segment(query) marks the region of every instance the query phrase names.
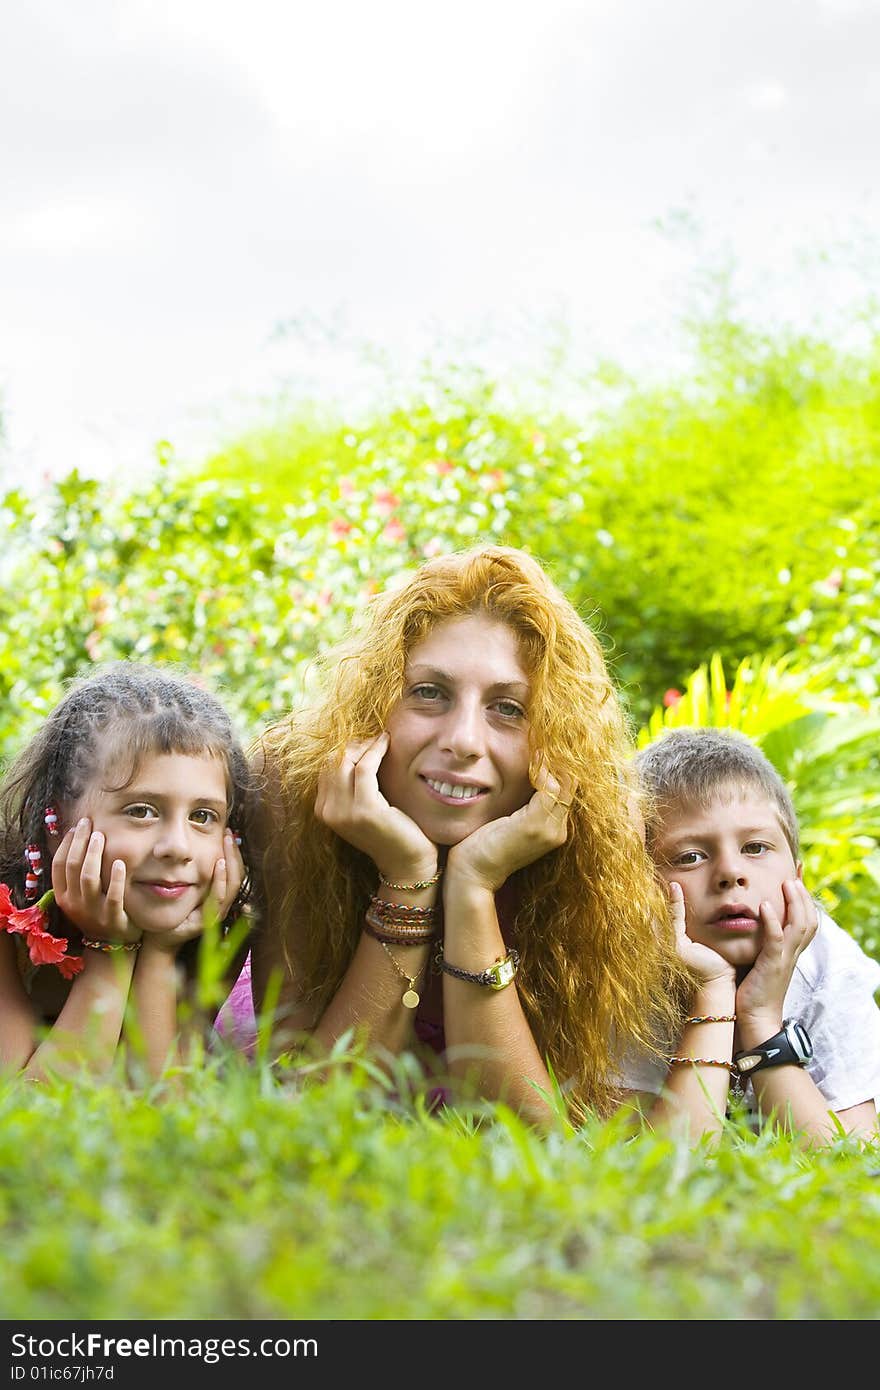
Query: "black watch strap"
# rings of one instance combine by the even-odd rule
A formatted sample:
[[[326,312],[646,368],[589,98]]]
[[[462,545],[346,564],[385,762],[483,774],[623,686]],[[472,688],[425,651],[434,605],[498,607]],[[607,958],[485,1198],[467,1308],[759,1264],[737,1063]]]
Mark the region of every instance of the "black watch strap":
[[[760,1045],[737,1052],[733,1058],[733,1066],[740,1075],[749,1076],[760,1070],[775,1066],[790,1065],[805,1066],[813,1054],[812,1043],[806,1030],[801,1023],[795,1020],[785,1020],[781,1031]]]

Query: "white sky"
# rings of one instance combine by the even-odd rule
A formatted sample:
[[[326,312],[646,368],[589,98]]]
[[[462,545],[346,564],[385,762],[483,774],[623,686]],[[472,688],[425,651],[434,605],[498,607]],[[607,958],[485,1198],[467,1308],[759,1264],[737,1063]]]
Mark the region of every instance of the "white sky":
[[[648,363],[672,352],[669,328],[693,291],[695,271],[733,254],[755,306],[780,317],[857,302],[864,285],[836,252],[831,269],[802,256],[857,241],[860,261],[876,252],[880,115],[880,0],[340,0],[4,0],[0,12],[0,405],[7,433],[0,482],[28,480],[76,466],[88,474],[138,476],[161,437],[195,453],[236,426],[277,383],[345,389],[355,341],[368,340],[402,368],[421,349],[492,329],[527,338],[547,316],[562,317],[587,351]],[[656,221],[699,228],[692,234],[660,234]]]

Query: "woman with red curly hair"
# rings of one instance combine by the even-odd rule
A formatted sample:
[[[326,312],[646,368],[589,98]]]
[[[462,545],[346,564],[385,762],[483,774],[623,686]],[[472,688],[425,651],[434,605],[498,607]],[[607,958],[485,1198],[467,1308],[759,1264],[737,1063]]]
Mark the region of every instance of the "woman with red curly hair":
[[[573,1118],[609,1113],[620,1098],[617,1038],[655,1050],[679,1021],[682,976],[664,903],[638,830],[638,793],[628,762],[633,746],[598,640],[537,561],[513,547],[485,546],[431,560],[371,601],[350,639],[325,660],[323,699],[271,726],[259,741],[256,760],[263,779],[263,906],[252,957],[256,1007],[274,994],[268,982],[279,975],[278,1040],[308,1039],[325,1053],[352,1028],[378,1050],[395,1055],[432,1045],[456,1094],[507,1103],[530,1120],[547,1121],[558,1086]]]

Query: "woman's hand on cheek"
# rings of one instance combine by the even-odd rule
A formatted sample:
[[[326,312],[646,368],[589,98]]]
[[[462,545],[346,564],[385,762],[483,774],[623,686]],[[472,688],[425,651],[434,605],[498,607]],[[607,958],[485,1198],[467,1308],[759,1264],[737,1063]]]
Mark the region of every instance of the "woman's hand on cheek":
[[[126,872],[124,861],[117,860],[112,863],[107,890],[102,887],[102,866],[105,841],[102,832],[92,830],[91,822],[83,817],[76,826],[67,831],[54,854],[52,862],[52,884],[56,903],[65,916],[87,937],[115,942],[131,942],[139,939],[142,933],[127,917],[124,907]]]
[[[349,744],[339,766],[325,768],[320,777],[315,807],[316,817],[352,846],[369,856],[385,878],[410,880],[431,877],[437,866],[437,849],[410,817],[390,804],[381,792],[378,781],[379,767],[388,750],[390,738],[386,731],[376,738]]]
[[[536,788],[528,802],[513,814],[487,823],[450,850],[447,866],[447,875],[452,871],[465,875],[489,891],[496,892],[510,875],[564,844],[569,834],[569,813],[574,789],[568,781],[558,781],[542,763],[535,778]]]

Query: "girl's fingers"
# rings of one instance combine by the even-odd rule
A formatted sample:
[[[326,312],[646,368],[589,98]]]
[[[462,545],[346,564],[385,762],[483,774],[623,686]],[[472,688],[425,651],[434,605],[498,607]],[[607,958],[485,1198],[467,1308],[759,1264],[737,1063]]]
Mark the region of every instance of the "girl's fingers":
[[[686,912],[684,895],[681,885],[675,881],[671,881],[668,886],[672,917],[676,937],[680,938],[686,936]]]
[[[81,861],[79,876],[79,885],[83,898],[93,898],[101,895],[101,872],[102,860],[105,843],[105,837],[101,832],[95,831],[89,837],[86,849]]]
[[[69,829],[64,835],[52,858],[51,865],[51,872],[52,886],[57,896],[66,893],[67,877],[67,860],[70,847],[73,837],[73,830]]]
[[[114,860],[111,868],[109,882],[106,897],[106,905],[108,924],[111,930],[122,931],[127,925],[124,909],[124,897],[126,878],[126,868],[123,860]]]

